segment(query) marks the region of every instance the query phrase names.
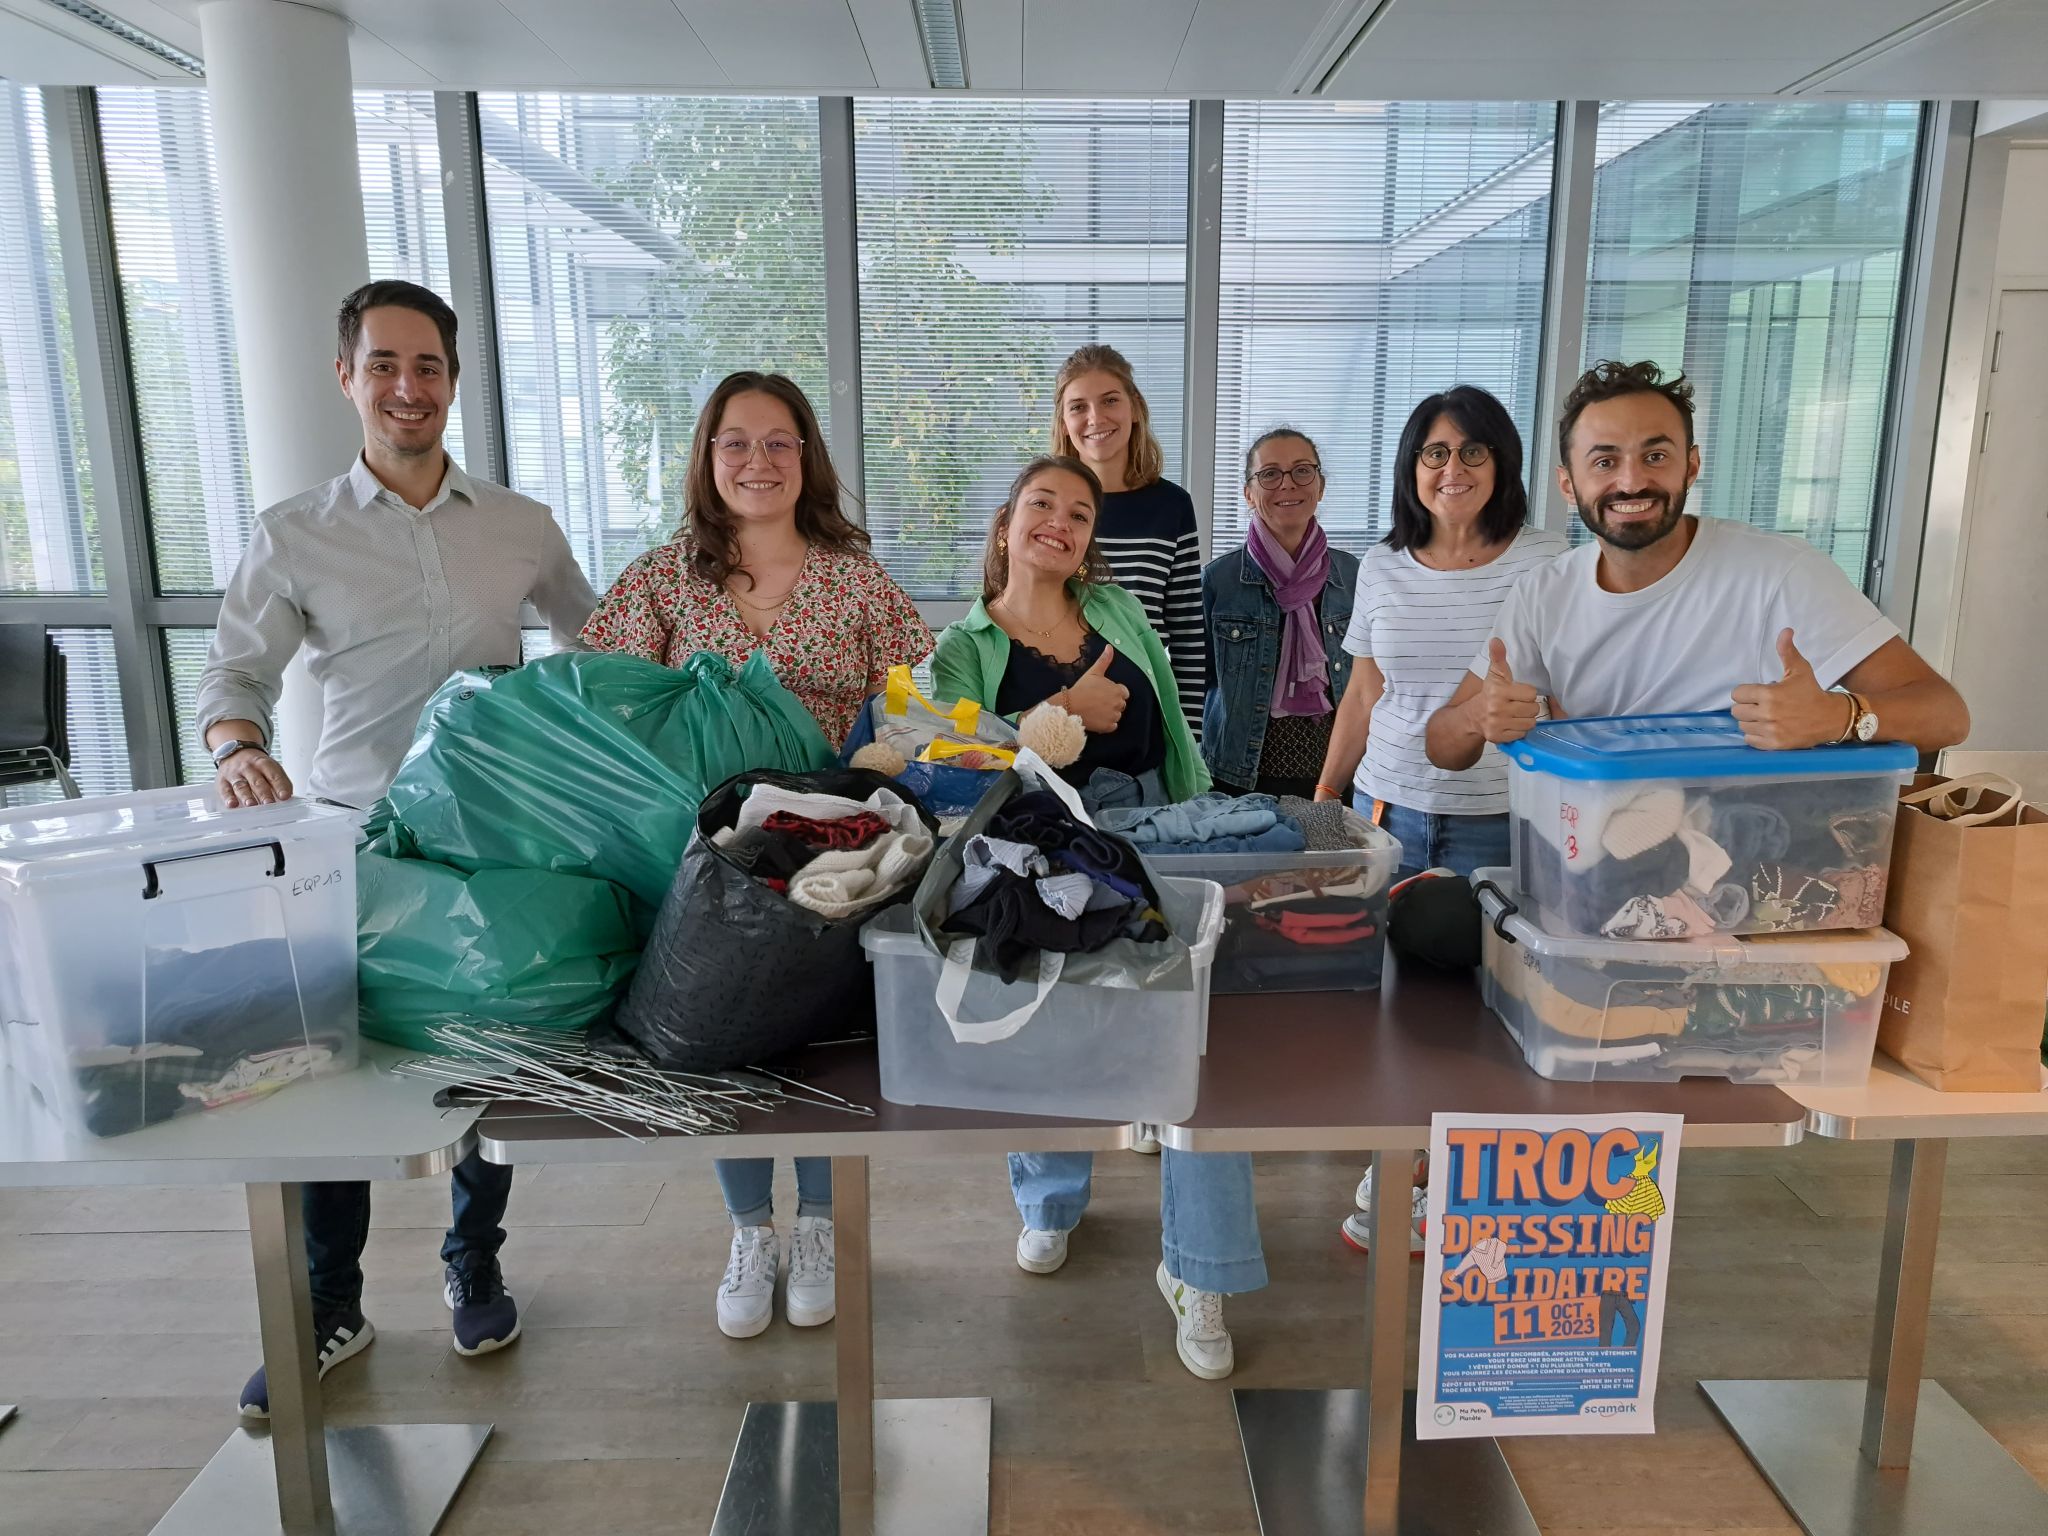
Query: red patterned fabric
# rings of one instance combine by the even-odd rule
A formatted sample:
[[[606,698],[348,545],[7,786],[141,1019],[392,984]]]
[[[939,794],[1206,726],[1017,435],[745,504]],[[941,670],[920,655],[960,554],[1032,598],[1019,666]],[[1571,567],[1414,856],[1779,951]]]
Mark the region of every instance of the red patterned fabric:
[[[892,665],[916,663],[931,651],[933,636],[909,597],[873,557],[813,546],[777,622],[765,638],[748,630],[738,605],[724,588],[701,577],[690,568],[691,539],[686,535],[637,557],[621,574],[582,629],[581,643],[595,650],[630,654],[677,667],[696,651],[715,651],[740,664],[763,648],[777,677],[807,708],[835,747],[843,742],[865,698],[881,690]]]

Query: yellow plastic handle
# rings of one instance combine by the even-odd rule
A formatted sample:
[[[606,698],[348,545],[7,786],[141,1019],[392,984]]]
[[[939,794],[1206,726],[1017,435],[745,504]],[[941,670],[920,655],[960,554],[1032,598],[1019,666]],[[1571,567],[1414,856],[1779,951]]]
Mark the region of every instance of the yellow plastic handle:
[[[885,712],[890,715],[907,715],[909,702],[915,700],[934,715],[950,721],[955,728],[964,734],[972,734],[977,726],[981,706],[973,700],[963,698],[957,701],[950,712],[941,710],[922,695],[915,683],[909,665],[896,665],[889,670],[885,686]]]
[[[1014,750],[997,746],[945,740],[929,742],[918,755],[918,762],[940,763],[969,754],[983,754],[1008,766],[1014,766],[1016,754]]]

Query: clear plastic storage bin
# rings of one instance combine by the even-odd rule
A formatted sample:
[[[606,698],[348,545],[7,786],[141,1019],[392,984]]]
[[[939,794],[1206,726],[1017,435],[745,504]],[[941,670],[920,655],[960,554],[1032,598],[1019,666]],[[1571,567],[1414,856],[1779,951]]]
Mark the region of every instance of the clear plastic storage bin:
[[[1178,1122],[1195,1110],[1212,966],[1223,927],[1222,891],[1212,883],[1161,879],[1201,895],[1197,931],[1180,933],[1192,951],[1185,989],[1140,990],[1056,982],[1035,1014],[1010,1037],[982,1045],[957,1041],[936,1000],[944,962],[924,948],[907,907],[889,908],[861,931],[876,983],[881,1094],[892,1103],[1120,1121]],[[1029,980],[1008,984],[976,976],[969,993],[976,1015],[992,1015],[1031,1001],[1038,988]]]
[[[1224,928],[1211,979],[1211,989],[1218,994],[1374,989],[1381,983],[1389,888],[1401,859],[1400,842],[1377,827],[1368,827],[1372,846],[1331,852],[1146,855],[1146,863],[1165,876],[1210,880],[1224,887]]]
[[[1912,777],[1917,754],[1904,744],[1830,746],[1772,753],[1749,748],[1728,713],[1567,720],[1545,724],[1503,750],[1509,763],[1513,881],[1556,931],[1621,940],[1873,928],[1882,922],[1899,787]]]
[[[1482,993],[1538,1074],[1551,1079],[1669,1081],[1689,1076],[1836,1087],[1862,1085],[1870,1072],[1890,965],[1908,953],[1904,942],[1884,929],[1804,935],[1716,936],[1646,944],[1555,933],[1519,910],[1500,885],[1507,870],[1482,870],[1474,877],[1484,923]]]
[[[0,1056],[68,1130],[108,1137],[185,1113],[237,1104],[309,1076],[353,1067],[357,1054],[355,849],[357,813],[300,799],[246,810],[223,811],[210,790],[174,788],[0,811]]]

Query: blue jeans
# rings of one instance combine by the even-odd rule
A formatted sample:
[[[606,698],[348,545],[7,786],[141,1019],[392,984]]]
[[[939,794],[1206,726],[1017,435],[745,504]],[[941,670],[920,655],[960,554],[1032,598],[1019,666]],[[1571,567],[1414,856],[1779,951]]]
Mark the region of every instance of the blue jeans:
[[[1466,879],[1478,868],[1507,867],[1510,859],[1509,820],[1508,814],[1470,815],[1419,812],[1387,801],[1381,819],[1381,828],[1398,839],[1402,846],[1402,859],[1396,878],[1401,880],[1429,868],[1446,868]],[[1354,808],[1369,817],[1373,811],[1370,796],[1354,795]]]
[[[1224,1295],[1264,1288],[1268,1278],[1258,1228],[1249,1153],[1187,1153],[1164,1147],[1160,1160],[1162,1253],[1169,1275],[1196,1288]],[[1090,1198],[1093,1153],[1010,1153],[1009,1164],[1013,1196],[1024,1225],[1041,1230],[1068,1231],[1078,1224]]]
[[[370,1229],[371,1188],[368,1182],[306,1183],[301,1190],[311,1298],[317,1312],[359,1308],[365,1283],[360,1261]],[[461,1264],[469,1254],[495,1256],[507,1238],[501,1224],[508,1203],[513,1177],[512,1166],[488,1163],[474,1150],[451,1172],[452,1222],[440,1254],[445,1264]]]
[[[735,1226],[763,1225],[772,1218],[772,1190],[773,1158],[717,1159],[714,1166],[726,1207]],[[832,1216],[831,1160],[828,1156],[794,1157],[798,1196],[797,1216]]]

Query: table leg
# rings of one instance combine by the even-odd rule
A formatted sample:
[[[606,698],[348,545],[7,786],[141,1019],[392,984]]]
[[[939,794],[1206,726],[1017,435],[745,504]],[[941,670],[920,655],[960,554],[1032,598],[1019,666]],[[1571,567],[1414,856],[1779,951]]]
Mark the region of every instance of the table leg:
[[[1894,1147],[1870,1364],[1866,1380],[1701,1381],[1701,1389],[1808,1536],[2013,1536],[2048,1531],[2048,1494],[1942,1387],[1922,1376],[1948,1144],[1933,1140],[1901,1140]]]
[[[155,1526],[152,1536],[221,1536],[222,1532],[277,1531],[282,1536],[429,1536],[443,1517],[492,1430],[489,1424],[367,1425],[327,1430],[318,1375],[300,1185],[271,1183],[246,1187],[261,1341],[271,1408],[267,1432],[239,1428]]]
[[[1364,1536],[1398,1536],[1410,1255],[1411,1191],[1415,1153],[1411,1148],[1374,1152],[1372,1159],[1374,1190],[1371,1249],[1368,1258],[1367,1418],[1365,1443]]]
[[[860,1156],[832,1157],[836,1306],[835,1321],[837,1361],[836,1422],[840,1536],[872,1536],[874,1511],[875,1481],[873,1333],[872,1329],[868,1158]]]

